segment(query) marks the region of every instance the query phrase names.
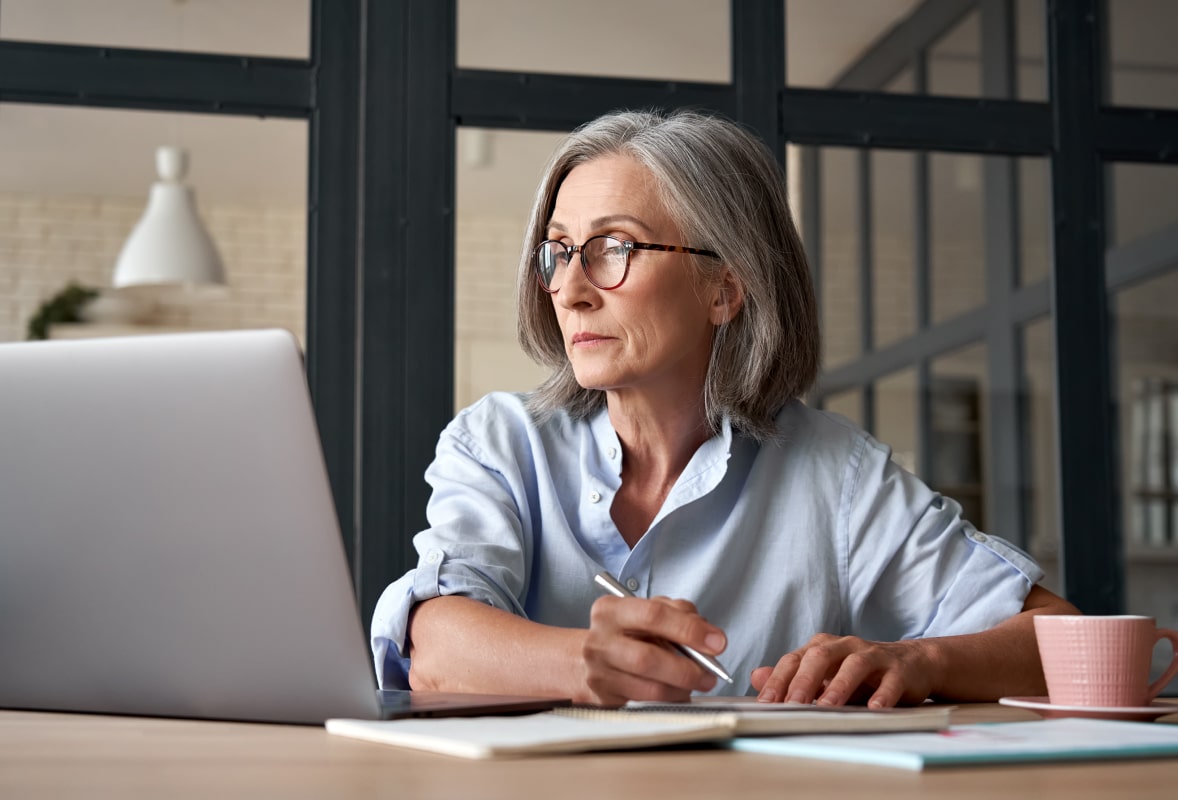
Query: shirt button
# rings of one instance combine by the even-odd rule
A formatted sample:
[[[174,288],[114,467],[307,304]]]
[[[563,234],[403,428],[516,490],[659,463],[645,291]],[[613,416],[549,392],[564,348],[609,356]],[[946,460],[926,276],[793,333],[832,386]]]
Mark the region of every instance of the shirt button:
[[[607,455],[609,459],[613,459],[617,456],[617,451],[615,447],[610,447],[607,451]]]
[[[442,554],[439,550],[433,549],[426,554],[425,560],[427,564],[436,564],[441,560]]]
[[[976,531],[969,535],[973,540],[979,543],[983,543],[987,541],[987,536],[980,532]]]
[[[631,591],[636,591],[639,587],[639,581],[633,578],[629,578],[626,583],[627,588]]]
[[[598,503],[601,499],[601,494],[595,491],[593,491],[589,494],[589,498],[592,503]]]

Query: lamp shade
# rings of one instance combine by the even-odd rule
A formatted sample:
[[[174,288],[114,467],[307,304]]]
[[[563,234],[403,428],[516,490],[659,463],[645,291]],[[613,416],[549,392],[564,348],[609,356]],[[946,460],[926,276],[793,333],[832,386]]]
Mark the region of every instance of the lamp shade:
[[[156,156],[159,180],[153,184],[146,210],[126,241],[117,259],[112,282],[115,287],[157,284],[217,284],[225,282],[224,267],[214,242],[198,215],[193,191],[182,182],[187,171],[187,154],[178,147],[159,147]]]

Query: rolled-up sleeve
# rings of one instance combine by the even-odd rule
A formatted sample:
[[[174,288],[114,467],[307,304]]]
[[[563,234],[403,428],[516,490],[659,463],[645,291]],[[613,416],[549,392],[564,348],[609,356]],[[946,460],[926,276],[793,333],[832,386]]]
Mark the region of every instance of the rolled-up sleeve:
[[[963,517],[960,504],[937,493],[890,461],[890,450],[867,437],[849,465],[845,496],[847,513],[844,518],[847,547],[847,603],[850,632],[872,639],[886,640],[967,634],[986,630],[1021,611],[1030,588],[1044,576],[1039,566],[1026,554],[1002,538],[981,533]]]
[[[385,589],[377,603],[371,627],[371,642],[378,681],[383,688],[408,688],[409,665],[407,639],[409,614],[416,603],[444,595],[461,595],[523,617],[523,600],[532,557],[518,498],[526,494],[518,460],[491,455],[473,439],[470,430],[494,426],[484,402],[458,415],[440,437],[435,459],[424,476],[433,489],[426,513],[430,527],[414,536],[418,565]]]

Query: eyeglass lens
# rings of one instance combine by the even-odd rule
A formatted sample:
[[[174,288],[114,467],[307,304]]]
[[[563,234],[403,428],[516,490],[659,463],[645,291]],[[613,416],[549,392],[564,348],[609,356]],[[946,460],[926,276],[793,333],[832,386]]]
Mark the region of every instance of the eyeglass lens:
[[[627,264],[627,249],[623,241],[608,236],[595,236],[576,249],[580,254],[582,267],[588,279],[598,288],[607,289],[614,288],[625,279]],[[535,267],[542,283],[550,291],[557,291],[563,284],[571,258],[571,252],[574,248],[557,241],[544,241],[537,247],[534,259]]]

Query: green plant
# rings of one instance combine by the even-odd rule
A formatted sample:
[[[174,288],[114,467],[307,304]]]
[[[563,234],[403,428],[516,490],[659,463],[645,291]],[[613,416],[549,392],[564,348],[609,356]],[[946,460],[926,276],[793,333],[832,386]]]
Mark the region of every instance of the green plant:
[[[79,310],[100,294],[97,289],[83,286],[71,281],[66,287],[40,305],[37,311],[29,321],[27,331],[27,339],[32,340],[47,339],[49,326],[56,323],[81,321],[78,315]]]

